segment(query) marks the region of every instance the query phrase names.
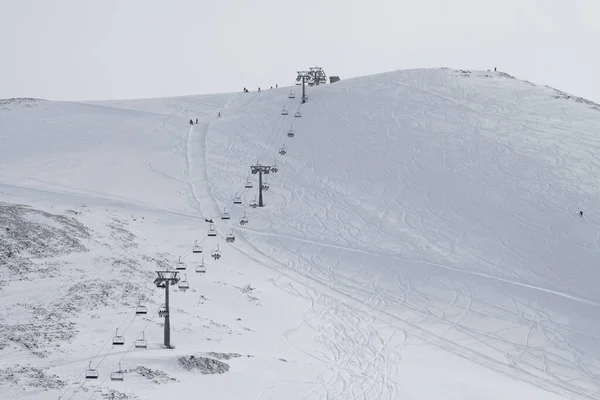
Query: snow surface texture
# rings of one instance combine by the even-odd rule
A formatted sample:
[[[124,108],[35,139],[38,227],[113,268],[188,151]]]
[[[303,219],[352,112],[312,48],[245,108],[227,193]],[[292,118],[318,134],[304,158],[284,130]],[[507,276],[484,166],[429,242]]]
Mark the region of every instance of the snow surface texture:
[[[600,106],[557,90],[518,80],[504,73],[442,69],[391,72],[308,89],[309,101],[301,106],[298,87],[295,99],[288,98],[289,88],[243,93],[161,99],[75,103],[17,99],[0,101],[0,261],[4,267],[0,280],[0,383],[5,399],[197,399],[199,394],[214,399],[600,399],[599,220],[595,214],[600,176]],[[162,349],[162,321],[157,314],[164,294],[153,286],[154,270],[174,265],[180,256],[186,264],[190,291],[171,290],[172,350]],[[264,209],[248,207],[257,194],[257,180],[248,167],[257,162],[277,165],[279,172],[269,175]],[[207,217],[213,217],[219,236],[207,238]],[[100,373],[97,381],[83,379],[88,363]],[[149,307],[148,315],[135,317],[134,310],[140,301]],[[125,346],[111,346],[115,330],[126,338]],[[133,342],[144,335],[149,349],[134,349]],[[208,271],[195,274],[195,265],[204,258]],[[124,371],[124,381],[111,381],[110,373]],[[217,261],[209,256],[218,244],[223,256]],[[231,203],[236,193],[243,195],[241,206]],[[196,239],[205,252],[190,252]],[[232,244],[224,240],[231,231],[237,238]],[[220,220],[222,211],[230,212],[232,220]],[[249,224],[237,223],[245,211]],[[243,188],[248,175],[255,187]]]

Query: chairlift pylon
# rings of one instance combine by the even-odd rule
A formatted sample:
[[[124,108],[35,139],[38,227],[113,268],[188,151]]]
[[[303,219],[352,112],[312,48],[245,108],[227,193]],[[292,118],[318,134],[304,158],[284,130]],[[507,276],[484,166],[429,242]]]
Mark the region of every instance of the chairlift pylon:
[[[205,259],[202,259],[201,263],[197,265],[196,266],[196,273],[206,273],[206,266],[204,260]]]
[[[115,335],[113,338],[112,344],[115,345],[124,345],[125,341],[124,336],[118,334],[118,329],[117,327]]]
[[[93,369],[91,366],[92,361],[89,361],[89,365],[87,370],[85,372],[85,378],[88,379],[98,379],[99,375],[97,369]]]
[[[194,244],[192,252],[195,253],[202,253],[203,251],[203,250],[202,246],[197,243],[197,239]]]
[[[113,381],[123,381],[124,379],[124,373],[121,368],[121,364],[119,362],[119,367],[118,371],[112,372],[110,376],[110,379]]]
[[[213,224],[211,224],[208,231],[208,236],[211,237],[217,236],[217,233],[215,229],[214,228]]]
[[[134,347],[137,348],[142,348],[146,349],[147,347],[147,342],[145,339],[145,332],[142,332],[142,339],[137,339],[134,343]]]

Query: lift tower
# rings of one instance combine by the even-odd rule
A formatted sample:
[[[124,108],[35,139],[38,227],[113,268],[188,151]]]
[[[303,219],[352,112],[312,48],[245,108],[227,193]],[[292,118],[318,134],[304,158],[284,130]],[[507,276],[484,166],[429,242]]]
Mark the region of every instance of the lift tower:
[[[259,202],[258,206],[263,208],[263,199],[262,192],[263,188],[262,177],[263,173],[265,174],[269,174],[271,170],[272,167],[267,165],[262,165],[257,162],[257,164],[250,167],[251,169],[252,174],[259,174]]]
[[[161,288],[165,288],[165,305],[164,316],[165,320],[164,327],[164,345],[168,350],[173,348],[170,343],[170,323],[169,300],[169,286],[177,284],[179,282],[178,271],[164,270],[166,271],[156,271],[158,276],[155,278],[154,283],[157,287]]]

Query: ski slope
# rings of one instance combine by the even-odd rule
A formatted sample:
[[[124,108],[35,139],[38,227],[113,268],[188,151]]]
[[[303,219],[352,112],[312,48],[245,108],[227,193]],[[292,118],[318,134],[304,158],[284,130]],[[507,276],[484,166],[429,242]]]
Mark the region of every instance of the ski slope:
[[[196,295],[176,293],[181,324],[173,326],[178,355],[212,351],[234,351],[254,357],[231,362],[231,370],[223,375],[191,376],[174,365],[168,351],[160,349],[161,330],[153,328],[154,350],[126,355],[131,366],[155,363],[181,381],[152,386],[139,381],[84,383],[76,376],[93,356],[104,357],[100,344],[114,333],[115,311],[127,315],[121,306],[107,306],[94,323],[78,321],[79,335],[62,345],[70,351],[29,362],[54,367],[53,373],[69,379],[65,398],[100,398],[102,385],[149,399],[167,395],[193,399],[200,389],[214,398],[299,399],[507,399],[596,399],[600,397],[599,224],[595,211],[600,170],[599,105],[501,73],[444,69],[393,71],[308,89],[308,102],[301,105],[299,88],[282,88],[257,92],[159,99],[75,103],[40,101],[0,102],[0,201],[27,203],[41,208],[85,202],[87,211],[79,216],[98,232],[106,230],[104,219],[138,217],[126,226],[145,242],[134,251],[121,249],[124,258],[163,252],[192,261],[191,244],[199,239],[208,251],[218,242],[228,258],[225,269],[210,269],[201,280],[195,275],[190,285],[219,299],[199,311]],[[257,177],[248,173],[254,163],[277,165],[280,171],[268,175],[269,190],[264,192],[265,208],[248,207],[257,196]],[[232,298],[220,284],[244,286],[249,281],[262,292],[261,306]],[[151,262],[132,278],[160,306],[161,293],[153,289]],[[219,318],[239,318],[253,326],[234,335],[218,334]],[[23,299],[21,291],[46,280],[0,287],[0,297]],[[219,343],[198,339],[204,313],[217,322],[199,336],[219,335]],[[214,217],[219,236],[213,243],[206,240],[206,218]],[[237,238],[232,245],[222,239],[231,231]],[[245,211],[250,223],[244,226],[236,223]],[[30,389],[30,399],[49,398]],[[242,205],[231,204],[236,193],[242,196]],[[219,219],[223,210],[231,213],[231,221]],[[106,356],[113,367],[120,356]],[[249,175],[255,187],[243,188]],[[23,357],[19,351],[4,360]],[[80,254],[82,264],[92,255]]]

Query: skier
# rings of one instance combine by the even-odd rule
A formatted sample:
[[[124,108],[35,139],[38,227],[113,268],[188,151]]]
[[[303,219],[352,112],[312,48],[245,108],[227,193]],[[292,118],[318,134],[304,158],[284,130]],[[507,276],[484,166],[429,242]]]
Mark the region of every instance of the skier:
[[[579,213],[580,217],[583,217],[583,211],[580,211]]]
[[[258,92],[262,91],[261,90],[260,86],[259,88],[258,86]]]
[[[189,122],[191,126],[192,125],[194,124],[194,123],[192,119],[191,118]]]
[[[198,124],[198,118],[196,118],[196,124]]]
[[[221,113],[219,111],[218,113],[218,117],[221,117]]]

